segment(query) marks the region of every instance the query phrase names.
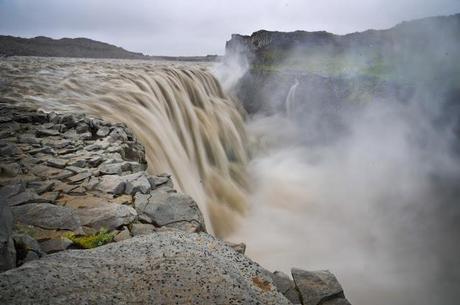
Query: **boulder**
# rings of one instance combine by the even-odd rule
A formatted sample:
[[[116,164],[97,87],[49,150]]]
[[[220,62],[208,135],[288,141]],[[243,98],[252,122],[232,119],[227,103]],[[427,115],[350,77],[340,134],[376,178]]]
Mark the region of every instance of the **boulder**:
[[[50,129],[40,129],[36,131],[36,136],[39,137],[57,136],[61,134],[60,133],[58,130]]]
[[[133,236],[135,236],[151,234],[156,231],[156,228],[152,225],[150,224],[136,223],[131,225],[131,232]]]
[[[28,235],[19,233],[14,233],[12,237],[13,237],[14,242],[16,250],[17,264],[19,266],[27,262],[32,260],[41,258],[45,254],[42,250],[39,244],[35,239]]]
[[[134,205],[138,213],[148,217],[152,222],[154,224],[158,226],[169,226],[174,227],[188,231],[204,231],[206,230],[203,216],[200,211],[196,202],[189,196],[183,194],[166,192],[162,190],[157,190],[149,194],[136,193],[135,198]]]
[[[151,189],[151,185],[145,173],[143,172],[139,172],[137,173],[132,174],[128,175],[122,177],[126,180],[126,187],[124,192],[127,194],[133,195],[138,192],[140,192],[144,194],[149,193]]]
[[[66,250],[67,249],[72,245],[72,241],[66,238],[61,238],[57,239],[51,239],[43,241],[40,244],[41,249],[48,254],[54,253]]]
[[[41,199],[39,195],[33,191],[28,189],[26,190],[8,198],[8,202],[10,206],[15,206],[32,202],[39,201],[39,199]]]
[[[316,305],[323,304],[327,301],[329,305],[349,304],[345,298],[343,290],[340,284],[332,273],[326,270],[316,271],[306,271],[294,268],[291,271],[296,287],[300,294],[303,305]]]
[[[106,175],[101,178],[99,183],[95,186],[96,189],[103,192],[108,193],[115,195],[119,195],[123,193],[125,189],[126,183],[124,179],[120,176],[116,175]]]
[[[289,278],[289,276],[284,273],[279,271],[276,271],[270,275],[272,279],[274,284],[281,293],[293,304],[302,304],[300,298],[299,292],[297,290],[294,281]]]
[[[29,263],[24,266],[0,274],[0,303],[5,304],[64,304],[68,305],[79,304],[241,304],[268,304],[287,305],[291,303],[275,288],[264,269],[244,256],[236,252],[221,241],[205,233],[192,234],[174,230],[165,230],[88,250],[76,250],[60,252]]]
[[[106,175],[121,175],[123,171],[123,167],[127,167],[122,163],[110,163],[112,164],[107,163],[103,163],[98,168],[101,174]]]
[[[109,203],[102,203],[102,202],[91,208],[82,208],[75,210],[79,217],[82,225],[90,227],[98,230],[104,228],[110,230],[114,230],[121,226],[130,224],[136,219],[137,213],[135,209],[129,206]]]
[[[50,229],[71,230],[77,232],[82,232],[80,221],[75,213],[73,209],[46,203],[29,203],[19,206],[12,207],[12,211],[17,221],[24,224],[35,226],[45,229]]]

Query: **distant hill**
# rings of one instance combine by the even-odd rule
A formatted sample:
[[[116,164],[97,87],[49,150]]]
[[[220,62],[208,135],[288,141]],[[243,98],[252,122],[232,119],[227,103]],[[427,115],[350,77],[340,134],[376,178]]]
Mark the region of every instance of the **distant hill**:
[[[0,35],[0,56],[29,56],[52,57],[96,58],[136,59],[153,60],[188,61],[217,61],[220,57],[216,55],[198,56],[151,56],[140,53],[128,51],[120,47],[106,43],[93,40],[86,38],[70,38],[54,39],[42,36],[28,39],[19,37],[9,36],[4,36]]]
[[[41,36],[30,39],[10,36],[0,36],[0,54],[8,56],[32,56],[55,57],[97,58],[109,58],[132,59],[147,59],[149,58],[141,53],[131,52],[119,47],[109,44],[85,38],[71,38],[53,39]]]

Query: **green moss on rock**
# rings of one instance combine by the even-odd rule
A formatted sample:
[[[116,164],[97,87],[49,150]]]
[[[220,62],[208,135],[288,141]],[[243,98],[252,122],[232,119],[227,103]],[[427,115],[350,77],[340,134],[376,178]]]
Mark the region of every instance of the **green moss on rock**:
[[[89,235],[80,236],[73,233],[67,233],[63,235],[70,240],[75,244],[82,248],[87,249],[95,248],[112,242],[117,232],[110,232],[106,229],[102,229],[95,234]]]

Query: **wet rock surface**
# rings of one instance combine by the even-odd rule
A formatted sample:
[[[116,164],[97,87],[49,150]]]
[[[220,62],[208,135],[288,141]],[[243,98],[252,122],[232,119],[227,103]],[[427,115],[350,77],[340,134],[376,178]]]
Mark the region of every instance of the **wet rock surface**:
[[[0,103],[0,273],[0,304],[275,304],[349,304],[340,285],[330,273],[292,270],[294,281],[279,272],[271,273],[244,256],[246,245],[221,241],[206,233],[203,216],[192,197],[176,192],[169,174],[148,175],[143,147],[123,124],[113,124],[81,114],[44,113],[27,108]]]

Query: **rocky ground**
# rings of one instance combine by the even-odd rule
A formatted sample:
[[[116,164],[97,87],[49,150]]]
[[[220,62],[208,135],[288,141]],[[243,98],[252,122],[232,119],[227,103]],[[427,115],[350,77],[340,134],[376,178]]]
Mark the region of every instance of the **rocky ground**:
[[[203,217],[195,201],[190,197],[175,191],[169,175],[151,175],[147,173],[143,147],[123,124],[114,124],[80,114],[43,113],[29,108],[0,104],[0,272],[0,304],[286,304],[349,304],[340,285],[332,274],[326,271],[309,272],[296,269],[292,270],[293,281],[284,273],[267,271],[244,255],[245,244],[230,244],[207,234]]]

